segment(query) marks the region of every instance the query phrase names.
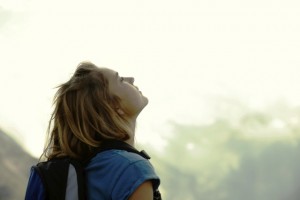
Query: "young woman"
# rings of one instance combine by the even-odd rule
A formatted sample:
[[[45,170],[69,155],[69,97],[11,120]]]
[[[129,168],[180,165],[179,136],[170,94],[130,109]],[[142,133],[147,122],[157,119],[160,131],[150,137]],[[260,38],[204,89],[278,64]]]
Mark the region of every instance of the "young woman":
[[[134,148],[135,128],[137,118],[139,114],[148,103],[148,100],[134,84],[134,77],[121,77],[116,71],[106,68],[100,68],[90,62],[81,62],[72,77],[67,82],[60,85],[54,99],[54,103],[55,107],[49,125],[49,138],[43,156],[48,160],[67,156],[82,161],[91,158],[85,169],[87,192],[87,199],[94,200],[123,200],[127,199],[132,200],[150,200],[154,199],[153,192],[158,188],[160,181],[149,161],[138,154],[132,153],[125,150],[113,149],[97,153],[97,149],[105,145],[107,141],[118,141]]]

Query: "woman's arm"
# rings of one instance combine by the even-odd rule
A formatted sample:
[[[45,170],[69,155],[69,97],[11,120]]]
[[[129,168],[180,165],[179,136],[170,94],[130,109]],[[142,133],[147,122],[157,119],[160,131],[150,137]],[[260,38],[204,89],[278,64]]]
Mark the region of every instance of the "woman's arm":
[[[153,200],[153,188],[152,183],[151,181],[147,181],[143,183],[133,192],[134,193],[130,196],[129,200]]]

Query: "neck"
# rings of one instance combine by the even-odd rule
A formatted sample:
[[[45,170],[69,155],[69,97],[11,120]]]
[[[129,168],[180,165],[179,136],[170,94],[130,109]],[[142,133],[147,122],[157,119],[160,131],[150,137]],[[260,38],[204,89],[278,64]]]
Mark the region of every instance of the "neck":
[[[129,122],[130,133],[129,134],[130,138],[128,140],[124,141],[132,146],[136,145],[135,144],[135,139],[134,141],[135,137],[135,132],[136,122],[136,118],[132,118],[134,119],[130,119]]]

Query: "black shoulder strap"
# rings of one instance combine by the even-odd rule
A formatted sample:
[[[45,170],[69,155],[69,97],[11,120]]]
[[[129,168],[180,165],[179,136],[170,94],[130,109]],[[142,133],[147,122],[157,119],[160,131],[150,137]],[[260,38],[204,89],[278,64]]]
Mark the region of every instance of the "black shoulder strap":
[[[41,178],[45,188],[46,198],[48,200],[56,199],[59,200],[64,200],[66,191],[65,190],[67,182],[69,165],[69,159],[65,158],[61,158],[59,159],[54,159],[50,161],[37,163],[39,164],[33,167],[36,169],[39,174]]]
[[[78,186],[77,188],[78,190],[78,200],[85,200],[85,188],[83,183],[85,182],[84,177],[84,170],[81,164],[75,160],[68,157],[64,157],[62,158],[56,158],[45,162],[41,162],[37,164],[34,168],[39,174],[41,178],[45,188],[45,192],[46,200],[65,200],[66,194],[66,187],[67,189],[69,171],[70,163],[75,169]]]
[[[139,151],[135,148],[127,143],[119,140],[106,140],[101,146],[101,147],[96,150],[96,154],[97,153],[108,150],[114,149],[123,150],[134,153],[138,154],[146,159],[150,159],[151,158],[144,150],[140,151]]]
[[[84,168],[82,162],[76,161],[78,160],[70,159],[70,162],[74,167],[77,174],[78,191],[78,199],[81,200],[85,200],[87,198],[86,196],[85,175]]]

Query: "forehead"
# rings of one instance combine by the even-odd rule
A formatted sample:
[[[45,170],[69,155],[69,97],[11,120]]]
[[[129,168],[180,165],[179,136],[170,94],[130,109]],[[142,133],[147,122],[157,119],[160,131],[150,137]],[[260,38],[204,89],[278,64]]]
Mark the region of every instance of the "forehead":
[[[107,68],[99,68],[99,70],[105,77],[105,78],[109,79],[114,78],[117,76],[118,76],[118,72],[115,71],[111,69]]]
[[[111,69],[107,68],[99,68],[99,71],[104,77],[108,82],[109,86],[109,88],[114,87],[112,86],[116,85],[118,78],[118,72],[115,71]]]

